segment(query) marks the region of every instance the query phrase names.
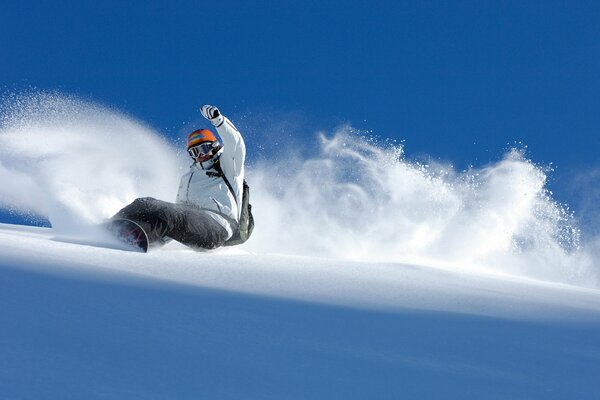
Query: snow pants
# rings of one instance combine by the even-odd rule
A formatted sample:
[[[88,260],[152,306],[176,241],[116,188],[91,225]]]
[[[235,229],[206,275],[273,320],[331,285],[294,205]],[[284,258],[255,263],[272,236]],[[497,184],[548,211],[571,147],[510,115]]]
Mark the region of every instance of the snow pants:
[[[176,204],[148,197],[137,199],[119,211],[113,218],[125,218],[137,222],[147,233],[150,245],[163,244],[170,238],[195,249],[212,249],[222,246],[228,238],[227,230],[210,215],[211,211],[184,204]]]

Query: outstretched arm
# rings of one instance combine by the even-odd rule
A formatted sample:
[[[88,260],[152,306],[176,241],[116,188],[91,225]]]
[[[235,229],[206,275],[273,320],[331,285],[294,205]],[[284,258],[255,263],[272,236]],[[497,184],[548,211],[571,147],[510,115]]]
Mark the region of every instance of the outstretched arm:
[[[201,114],[207,119],[216,127],[217,131],[223,142],[224,147],[224,151],[236,149],[238,147],[243,147],[244,153],[245,156],[245,146],[244,141],[240,133],[230,120],[221,114],[217,107],[209,105],[203,105],[200,110]]]
[[[223,151],[219,159],[222,170],[225,175],[232,184],[237,205],[242,202],[242,192],[244,176],[244,166],[246,150],[244,141],[240,133],[234,125],[225,117],[220,112],[217,107],[206,105],[201,107],[200,112],[206,118],[215,126],[223,143]],[[238,206],[238,218],[241,209]]]

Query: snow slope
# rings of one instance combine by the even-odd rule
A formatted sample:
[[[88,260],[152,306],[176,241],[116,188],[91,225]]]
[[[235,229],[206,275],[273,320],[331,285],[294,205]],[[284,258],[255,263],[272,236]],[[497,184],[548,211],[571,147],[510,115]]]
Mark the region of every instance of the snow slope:
[[[264,131],[258,136],[247,123],[243,130],[249,149],[248,177],[257,227],[251,240],[243,246],[198,254],[175,243],[143,255],[114,249],[94,225],[137,197],[150,196],[173,201],[179,177],[189,161],[158,133],[137,120],[111,109],[59,94],[35,93],[6,98],[0,111],[0,215],[16,211],[47,219],[53,228],[0,224],[0,399],[32,399],[363,398],[597,398],[600,391],[600,294],[598,238],[583,235],[567,206],[556,203],[545,187],[548,171],[527,159],[521,150],[511,150],[499,162],[462,172],[435,162],[405,160],[402,146],[380,144],[347,126],[330,135],[318,134],[307,149],[285,143],[283,132]]]
[[[521,278],[457,272],[447,269],[397,263],[355,262],[282,255],[258,255],[232,249],[200,254],[175,245],[145,254],[54,241],[52,229],[0,225],[0,321],[0,392],[5,399],[243,398],[598,398],[600,366],[600,291]]]

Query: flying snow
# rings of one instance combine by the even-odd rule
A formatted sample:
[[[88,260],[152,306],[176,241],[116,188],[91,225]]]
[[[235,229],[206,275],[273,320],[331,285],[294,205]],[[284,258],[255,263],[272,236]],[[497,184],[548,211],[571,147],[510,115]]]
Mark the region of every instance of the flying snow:
[[[573,215],[562,205],[553,200],[545,185],[547,176],[543,169],[535,165],[516,149],[509,151],[503,159],[491,165],[459,173],[447,165],[429,165],[404,159],[403,146],[380,145],[349,127],[343,127],[330,136],[320,134],[321,152],[309,160],[290,157],[257,165],[252,169],[253,199],[258,229],[248,247],[256,251],[315,255],[342,259],[373,260],[442,266],[507,274],[516,274],[555,281],[589,283],[595,279],[591,257],[581,244],[581,234],[574,222]]]
[[[316,134],[320,149],[309,158],[292,157],[293,152],[249,166],[247,172],[256,224],[254,235],[243,247],[250,252],[304,255],[338,259],[400,262],[526,276],[539,279],[593,286],[597,284],[593,246],[583,244],[572,214],[553,199],[545,187],[547,172],[529,160],[519,150],[511,150],[500,160],[490,165],[460,172],[447,165],[427,164],[406,160],[402,146],[381,145],[348,126],[328,134]],[[121,113],[89,102],[59,94],[39,93],[7,97],[3,102],[0,131],[0,205],[46,216],[56,231],[67,231],[103,220],[137,197],[150,196],[169,201],[174,200],[180,176],[188,163],[187,158],[152,128]],[[253,151],[253,143],[247,141],[248,153]]]
[[[110,216],[138,196],[152,196],[168,200],[174,200],[180,173],[180,167],[175,150],[156,132],[149,127],[121,113],[74,98],[56,94],[40,93],[31,95],[21,95],[10,97],[4,101],[1,115],[0,140],[0,174],[3,184],[0,188],[0,204],[22,211],[35,213],[47,217],[56,230],[69,231],[86,224],[96,223]]]

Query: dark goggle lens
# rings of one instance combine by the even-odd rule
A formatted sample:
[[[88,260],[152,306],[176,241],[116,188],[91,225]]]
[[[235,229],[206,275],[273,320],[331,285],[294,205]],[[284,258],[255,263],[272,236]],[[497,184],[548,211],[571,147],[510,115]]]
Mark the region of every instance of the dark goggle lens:
[[[202,155],[206,155],[212,152],[213,148],[213,144],[210,142],[206,143],[201,144],[188,149],[188,153],[193,157],[196,158]]]

